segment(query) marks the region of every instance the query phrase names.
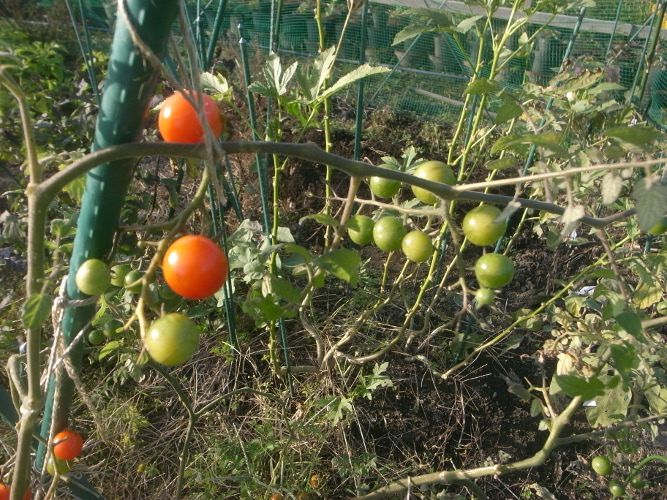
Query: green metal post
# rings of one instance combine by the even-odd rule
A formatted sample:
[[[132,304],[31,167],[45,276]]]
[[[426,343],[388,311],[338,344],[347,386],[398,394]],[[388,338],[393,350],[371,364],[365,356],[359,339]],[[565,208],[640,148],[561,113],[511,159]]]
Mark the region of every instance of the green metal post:
[[[130,30],[119,10],[105,85],[92,150],[97,151],[110,146],[140,140],[150,101],[154,93],[158,74],[133,42]],[[70,265],[67,291],[69,298],[76,299],[86,297],[76,287],[74,277],[81,264],[89,258],[104,258],[111,250],[126,192],[131,181],[136,160],[121,160],[92,169],[86,176],[86,183]],[[125,0],[127,16],[140,39],[160,58],[164,57],[172,24],[178,12],[179,0],[164,0],[157,2],[150,0]],[[55,399],[55,380],[50,380],[41,432],[42,436],[48,436],[52,424],[57,431],[67,426],[69,411],[74,392],[73,382],[66,376],[58,390],[57,403]],[[68,346],[80,330],[89,322],[95,311],[95,305],[81,307],[71,307],[66,310],[62,325],[65,342]],[[71,360],[75,368],[80,368],[83,346],[80,342],[71,352]],[[42,466],[46,447],[40,446],[36,463],[38,468]]]
[[[361,78],[358,83],[356,113],[355,134],[354,157],[355,160],[359,160],[361,153],[361,138],[363,126],[364,97],[365,79]],[[365,62],[365,56],[367,40],[367,16],[369,7],[367,2],[362,8],[360,45],[359,60],[359,65],[363,65]]]

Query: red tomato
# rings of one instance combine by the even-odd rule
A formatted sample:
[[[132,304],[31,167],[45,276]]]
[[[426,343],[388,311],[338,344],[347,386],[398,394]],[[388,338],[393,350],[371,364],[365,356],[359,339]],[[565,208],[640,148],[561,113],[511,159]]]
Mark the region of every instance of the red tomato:
[[[165,101],[160,111],[158,121],[158,127],[163,139],[167,142],[196,143],[204,141],[204,131],[195,109],[180,92],[176,92]],[[207,121],[215,137],[219,137],[224,128],[225,121],[215,101],[210,96],[203,94],[204,113]],[[193,95],[195,102],[197,94]]]
[[[9,500],[10,496],[10,488],[4,485],[5,484],[0,484],[0,500]],[[30,500],[32,492],[30,487],[28,487],[24,496],[23,500]]]
[[[183,297],[191,299],[201,299],[211,296],[221,288],[227,278],[228,270],[228,261],[224,252],[211,240],[203,236],[189,235],[175,240],[165,254],[163,262],[163,274],[167,283],[172,290]]]
[[[63,460],[71,460],[77,457],[83,449],[83,439],[79,434],[71,430],[65,430],[57,433],[53,440],[53,452],[56,457]]]

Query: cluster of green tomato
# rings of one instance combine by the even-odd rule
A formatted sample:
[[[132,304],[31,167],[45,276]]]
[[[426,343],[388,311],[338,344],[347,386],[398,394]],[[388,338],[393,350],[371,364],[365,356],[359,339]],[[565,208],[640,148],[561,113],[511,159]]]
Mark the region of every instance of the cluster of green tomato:
[[[626,484],[637,490],[644,488],[647,484],[644,478],[636,471],[635,470],[625,482],[615,479],[609,480],[608,485],[612,497],[617,498],[625,496],[626,492]],[[599,476],[607,476],[612,474],[613,468],[610,459],[604,456],[596,456],[591,461],[591,467]]]
[[[407,232],[400,218],[391,215],[383,216],[375,221],[369,216],[358,214],[351,217],[346,225],[349,238],[358,245],[365,245],[374,242],[377,247],[388,252],[401,250],[408,260],[419,263],[424,262],[431,258],[435,250],[431,237],[420,229]],[[475,265],[475,275],[481,288],[474,295],[479,305],[490,305],[496,297],[492,289],[503,287],[511,281],[514,275],[514,266],[511,260],[503,254],[487,253],[479,258]],[[481,246],[493,245],[503,236],[507,227],[507,219],[499,219],[501,211],[492,205],[480,205],[466,214],[462,226],[463,233],[471,243]],[[414,175],[427,180],[453,185],[456,179],[453,172],[449,166],[439,161],[426,161],[416,168]],[[401,190],[401,182],[374,175],[369,182],[371,191],[377,198],[394,198]],[[438,203],[439,199],[434,193],[413,185],[412,190],[415,197],[422,202],[430,205]],[[384,168],[394,168],[388,164],[383,164]]]
[[[180,238],[173,242],[165,254],[162,264],[162,272],[166,283],[160,290],[160,295],[167,300],[179,296],[190,299],[203,299],[212,295],[222,287],[228,274],[228,260],[223,251],[211,240],[203,236],[189,235]],[[191,358],[199,344],[199,329],[195,322],[181,313],[168,313],[153,322],[142,339],[144,346],[149,354],[156,362],[168,366],[179,365]],[[141,293],[143,274],[125,264],[117,265],[110,269],[106,262],[99,259],[88,259],[80,266],[75,276],[75,282],[79,290],[85,294],[93,296],[105,293],[110,286],[123,287],[131,293]],[[106,338],[115,339],[123,336],[124,326],[118,319],[112,319],[88,333],[88,342],[93,345],[100,345]]]

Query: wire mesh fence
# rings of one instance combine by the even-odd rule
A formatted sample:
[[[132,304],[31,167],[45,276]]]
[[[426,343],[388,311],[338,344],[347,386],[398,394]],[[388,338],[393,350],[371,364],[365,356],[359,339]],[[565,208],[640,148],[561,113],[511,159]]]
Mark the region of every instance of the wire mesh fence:
[[[449,0],[378,0],[367,2],[365,15],[362,9],[356,10],[343,34],[347,4],[341,0],[321,0],[324,47],[341,42],[338,56],[342,64],[372,63],[392,67],[390,75],[366,81],[365,105],[374,107],[390,106],[397,112],[409,113],[429,120],[448,121],[452,113],[458,113],[462,93],[478,60],[490,55],[479,51],[480,36],[474,29],[458,35],[436,31],[393,45],[395,35],[415,20],[414,8],[429,7],[448,13],[455,24],[485,11],[475,3]],[[623,102],[633,101],[646,109],[648,116],[662,126],[667,124],[667,78],[664,61],[667,32],[667,21],[661,23],[665,0],[597,0],[595,6],[580,10],[570,10],[557,15],[539,12],[529,18],[526,28],[528,36],[548,24],[524,57],[514,59],[499,77],[509,89],[531,81],[545,86],[564,63],[575,67],[583,61],[595,60],[604,66],[607,80],[620,84],[627,90],[617,92],[616,99]],[[208,2],[188,2],[189,18],[195,31],[210,33],[217,20],[221,28],[218,37],[216,55],[218,60],[235,58],[235,46],[242,36],[257,51],[269,51],[272,40],[277,51],[286,58],[315,57],[320,49],[320,34],[314,13],[316,2],[312,0],[257,0],[233,1],[220,0]],[[90,27],[110,28],[115,18],[115,0],[89,0],[78,3]],[[493,28],[496,33],[502,32],[509,19],[511,8],[501,6],[494,15]],[[508,44],[508,50],[516,50],[522,41],[515,36]],[[568,44],[572,44],[569,59],[563,61]],[[658,41],[654,51],[651,42],[655,36]],[[357,99],[351,92],[348,99]]]

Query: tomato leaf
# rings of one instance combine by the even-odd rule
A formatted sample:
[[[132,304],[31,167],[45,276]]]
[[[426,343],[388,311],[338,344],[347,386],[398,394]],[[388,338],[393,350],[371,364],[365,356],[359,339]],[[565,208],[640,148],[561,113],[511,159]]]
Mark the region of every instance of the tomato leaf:
[[[508,101],[503,104],[498,110],[494,121],[498,125],[506,122],[521,115],[523,112],[522,108],[519,105],[512,101]]]
[[[120,341],[109,341],[103,346],[98,355],[98,360],[101,360],[117,351],[120,346]]]
[[[603,177],[601,182],[602,202],[608,205],[617,200],[622,190],[623,182],[622,178],[613,172],[607,172]]]
[[[486,78],[480,78],[470,83],[466,89],[465,88],[464,94],[481,95],[486,94],[492,92],[496,90],[500,87],[500,83],[494,80],[490,80]]]
[[[22,322],[25,328],[30,329],[39,328],[46,321],[50,314],[53,301],[53,296],[46,294],[32,294],[24,304],[22,316]]]
[[[511,168],[515,168],[517,166],[518,162],[517,158],[510,156],[505,156],[503,158],[491,161],[492,162],[487,163],[486,168],[489,170],[503,170]]]
[[[573,397],[580,396],[588,400],[604,394],[605,385],[599,378],[593,377],[589,379],[576,375],[554,375],[554,378],[562,391],[566,394]]]
[[[346,249],[340,249],[324,254],[313,261],[314,265],[339,278],[347,282],[353,287],[357,285],[359,277],[359,269],[361,265],[361,257],[357,251]]]
[[[628,381],[628,376],[631,372],[631,371],[639,366],[639,359],[636,352],[636,348],[632,345],[626,342],[622,344],[614,344],[610,346],[611,355],[614,362],[614,366],[624,380]]]
[[[658,182],[654,182],[648,178],[644,178],[637,181],[633,187],[632,198],[636,200],[635,206],[639,220],[639,225],[642,230],[647,231],[660,221],[667,212],[667,186]]]
[[[655,128],[645,125],[635,125],[633,126],[620,126],[610,128],[606,130],[608,136],[617,140],[623,148],[630,152],[639,154],[644,152],[647,146],[663,136],[661,132]]]
[[[601,395],[594,398],[596,405],[586,409],[586,414],[589,424],[594,427],[605,427],[616,423],[624,418],[627,413],[628,406],[631,400],[631,393],[630,389],[622,384],[616,384],[613,388],[609,388]],[[608,382],[608,387],[614,384],[612,382],[613,377],[605,376],[601,376],[601,380]]]
[[[636,313],[628,312],[623,312],[615,316],[615,319],[624,330],[631,335],[641,341],[645,341],[643,334],[643,330],[640,317]]]
[[[329,225],[335,228],[340,225],[338,220],[327,214],[323,213],[318,213],[302,217],[299,221],[299,224],[303,224],[307,220],[313,220],[321,224]]]

